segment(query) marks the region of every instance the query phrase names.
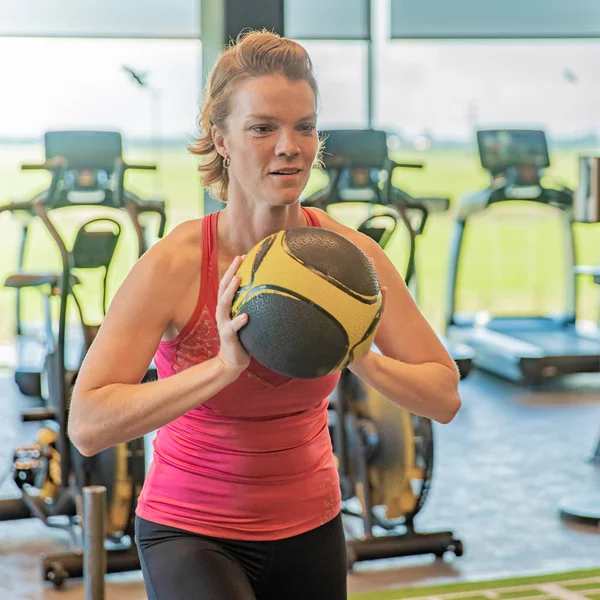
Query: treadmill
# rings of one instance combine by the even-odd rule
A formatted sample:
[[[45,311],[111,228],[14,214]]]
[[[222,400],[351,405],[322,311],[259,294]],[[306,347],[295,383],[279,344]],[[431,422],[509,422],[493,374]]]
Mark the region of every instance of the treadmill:
[[[575,221],[579,223],[600,223],[600,157],[582,155],[579,159],[579,180],[574,202]],[[575,490],[561,501],[559,508],[560,517],[565,522],[589,526],[600,527],[600,493],[596,491],[585,492]],[[575,274],[592,277],[594,283],[600,285],[600,265],[584,265],[575,267]],[[600,467],[600,436],[594,441],[594,449],[589,459],[591,466],[597,469]],[[597,330],[596,332],[589,332],[596,337],[600,337]]]
[[[364,204],[368,207],[368,217],[357,226],[358,231],[371,236],[384,250],[401,222],[409,237],[409,248],[404,278],[417,303],[418,290],[415,258],[417,237],[423,232],[429,213],[449,210],[448,198],[415,198],[403,190],[392,185],[392,176],[396,168],[424,168],[420,163],[397,163],[388,156],[387,133],[380,130],[366,129],[362,130],[331,130],[322,132],[325,139],[322,162],[329,181],[325,187],[303,199],[303,204],[331,212],[333,207],[346,203]],[[467,345],[440,338],[455,361],[462,380],[471,370],[473,352]]]
[[[129,170],[156,170],[156,165],[142,165],[126,164],[122,157],[122,140],[120,132],[102,131],[50,131],[44,135],[45,162],[41,164],[23,164],[22,171],[47,170],[51,175],[50,187],[28,200],[0,205],[0,212],[11,212],[21,227],[17,274],[33,275],[24,269],[30,225],[34,219],[41,219],[45,225],[44,216],[58,209],[81,206],[120,209],[127,213],[136,234],[138,245],[138,256],[142,255],[151,243],[150,234],[156,228],[144,219],[150,215],[153,222],[158,219],[157,237],[163,237],[166,224],[165,202],[157,199],[142,199],[124,188],[125,173]],[[41,375],[52,335],[42,327],[29,325],[23,322],[22,311],[22,286],[16,284],[14,278],[5,284],[16,289],[16,323],[15,334],[16,356],[15,381],[20,391],[26,396],[39,397],[43,395]],[[70,372],[77,371],[86,350],[83,332],[78,331],[68,337],[65,349],[65,362]],[[61,274],[39,273],[40,278],[46,278],[50,290],[44,298],[45,312],[50,310],[49,297],[58,294],[58,290],[52,291],[53,282],[59,283]],[[46,314],[46,323],[51,322]],[[56,235],[56,230],[49,233]]]
[[[577,373],[597,372],[600,368],[600,338],[594,339],[579,331],[576,324],[575,245],[573,230],[573,192],[564,186],[547,184],[542,178],[543,170],[550,165],[550,161],[545,133],[540,130],[508,129],[478,130],[477,136],[481,165],[491,174],[491,183],[487,189],[465,197],[458,205],[450,254],[448,296],[446,311],[446,334],[450,339],[466,344],[474,350],[474,365],[481,369],[522,385],[536,385],[560,376]],[[494,316],[482,322],[473,314],[461,314],[456,311],[457,286],[463,239],[471,216],[493,205],[514,200],[541,203],[558,209],[563,227],[567,289],[567,306],[564,314],[543,316]]]
[[[587,492],[578,492],[576,491],[562,500],[559,506],[559,514],[562,520],[569,523],[598,527],[600,527],[600,493],[596,491]],[[600,467],[600,436],[595,443],[595,449],[592,455],[589,459],[589,463],[597,469]]]

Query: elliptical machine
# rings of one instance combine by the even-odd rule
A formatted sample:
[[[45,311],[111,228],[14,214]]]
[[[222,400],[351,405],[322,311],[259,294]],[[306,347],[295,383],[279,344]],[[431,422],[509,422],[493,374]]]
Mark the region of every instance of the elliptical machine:
[[[42,220],[38,207],[43,207],[45,215],[56,209],[84,207],[91,207],[120,209],[127,213],[137,239],[139,257],[145,252],[151,242],[150,233],[154,228],[143,222],[148,214],[159,218],[157,237],[162,237],[166,225],[165,204],[162,200],[141,198],[124,187],[125,173],[131,170],[156,170],[156,166],[126,164],[122,157],[122,140],[120,132],[98,131],[50,131],[44,135],[45,159],[43,164],[22,164],[23,171],[48,170],[52,176],[49,188],[37,194],[28,201],[21,201],[0,205],[0,213],[11,213],[21,229],[17,269],[18,274],[23,271],[28,246],[30,225],[37,219]],[[22,394],[32,397],[43,396],[40,377],[50,341],[47,330],[28,327],[22,320],[22,290],[30,285],[20,285],[21,280],[12,279],[8,285],[16,290],[16,314],[15,343],[17,351],[17,364],[15,370],[15,381]],[[80,364],[86,341],[81,338],[67,339],[65,347],[67,365],[71,371],[76,371]],[[49,284],[60,279],[57,272]],[[49,230],[53,238],[55,234]]]
[[[108,274],[123,228],[116,219],[103,216],[89,219],[79,226],[72,247],[68,247],[51,218],[50,210],[65,206],[71,200],[72,182],[92,181],[95,186],[102,177],[97,172],[109,157],[105,155],[82,155],[85,150],[98,151],[105,132],[87,132],[81,135],[61,131],[65,145],[76,139],[80,153],[72,156],[60,155],[40,165],[26,167],[48,169],[53,177],[48,192],[26,203],[12,204],[12,210],[21,210],[40,219],[50,234],[60,253],[62,268],[60,273],[19,273],[8,277],[5,284],[18,290],[33,286],[43,291],[46,305],[46,355],[40,375],[40,389],[46,401],[45,407],[23,411],[22,421],[41,423],[35,444],[15,448],[12,473],[18,497],[0,500],[0,520],[40,519],[46,526],[64,529],[69,533],[71,550],[42,556],[42,576],[59,588],[67,578],[81,577],[83,573],[82,514],[82,488],[91,485],[101,485],[107,488],[107,573],[139,569],[139,558],[133,540],[134,510],[145,476],[144,442],[142,438],[114,446],[92,457],[83,457],[71,443],[66,433],[70,398],[78,371],[67,368],[66,354],[67,303],[72,298],[80,311],[84,355],[100,327],[87,322],[76,291],[94,270],[103,273],[101,301],[104,314],[107,302],[106,287]],[[98,205],[127,210],[136,231],[140,253],[145,250],[145,236],[137,216],[146,209],[161,216],[158,235],[162,237],[166,222],[164,204],[146,203],[124,193],[122,185],[125,171],[129,168],[156,168],[124,164],[119,154],[114,160],[114,184],[107,188]],[[58,317],[53,319],[49,301],[54,297],[59,303]],[[153,378],[151,366],[143,381]]]
[[[460,557],[463,553],[463,543],[450,531],[422,533],[416,531],[414,521],[426,501],[433,473],[434,443],[432,424],[429,419],[414,415],[396,405],[362,382],[348,370],[344,370],[330,402],[329,427],[342,488],[342,513],[360,523],[362,531],[359,536],[347,540],[348,567],[351,571],[355,563],[385,558],[429,554],[440,557],[449,551]],[[391,174],[396,167],[420,168],[420,165],[399,165],[388,158],[385,131],[366,130],[362,131],[326,131],[324,161],[330,185],[302,201],[306,205],[328,210],[334,204],[356,202],[373,207],[373,213],[357,227],[384,248],[401,222],[408,231],[411,242],[405,280],[410,281],[415,275],[415,238],[424,226],[428,213],[425,202],[419,202],[401,190],[392,193]],[[415,230],[411,220],[411,210],[420,215],[420,226]]]

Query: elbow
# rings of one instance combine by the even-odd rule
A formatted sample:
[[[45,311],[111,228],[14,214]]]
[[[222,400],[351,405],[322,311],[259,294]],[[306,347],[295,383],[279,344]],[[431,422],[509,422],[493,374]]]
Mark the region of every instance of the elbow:
[[[458,372],[456,375],[449,386],[449,390],[445,393],[440,405],[441,408],[440,413],[436,419],[440,424],[449,424],[458,413],[462,405],[462,402],[458,388],[459,380]]]
[[[84,420],[77,416],[77,411],[73,410],[73,401],[72,406],[68,421],[67,431],[69,439],[76,449],[85,457],[90,457],[98,453],[100,450],[95,442],[95,435],[86,425]]]
[[[460,398],[458,394],[456,394],[456,397],[452,399],[440,414],[436,420],[442,424],[448,424],[452,421],[459,411],[462,403]]]
[[[81,425],[75,425],[72,419],[69,419],[68,432],[68,436],[72,443],[79,453],[86,457],[90,457],[98,453],[98,451],[92,442],[93,438],[87,433]]]

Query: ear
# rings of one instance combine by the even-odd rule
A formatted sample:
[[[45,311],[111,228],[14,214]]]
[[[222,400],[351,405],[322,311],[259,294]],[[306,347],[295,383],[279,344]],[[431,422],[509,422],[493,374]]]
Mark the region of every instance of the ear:
[[[216,150],[222,157],[226,158],[229,154],[225,138],[225,134],[223,130],[216,125],[213,125],[211,129],[211,134]]]

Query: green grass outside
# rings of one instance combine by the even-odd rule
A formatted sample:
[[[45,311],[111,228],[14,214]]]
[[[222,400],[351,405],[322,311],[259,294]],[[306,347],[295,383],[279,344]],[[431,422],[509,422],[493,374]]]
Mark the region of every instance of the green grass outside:
[[[544,207],[520,205],[513,210],[489,211],[475,219],[467,237],[467,252],[460,279],[459,309],[469,311],[485,309],[504,314],[543,313],[559,311],[564,307],[564,283],[560,225],[553,211]],[[427,163],[423,170],[396,170],[393,182],[414,195],[449,196],[453,202],[467,192],[487,185],[487,175],[480,167],[477,156],[464,150],[397,154],[397,160]],[[163,196],[168,206],[169,229],[185,220],[203,215],[202,193],[193,158],[182,149],[163,149],[159,173],[130,173],[127,186],[144,197]],[[418,260],[421,308],[426,316],[437,329],[443,328],[448,255],[453,222],[452,213],[430,217],[426,232],[419,241]],[[41,148],[36,145],[20,146],[0,146],[0,203],[19,197],[27,198],[48,184],[48,174],[20,172],[19,165],[24,162],[39,162],[43,158]],[[32,227],[26,265],[31,270],[58,269],[58,253],[48,235],[40,225]],[[19,233],[14,220],[0,219],[0,282],[16,268]],[[600,247],[596,226],[577,226],[578,263],[595,264],[600,262]],[[574,187],[577,181],[577,152],[554,152],[548,175]],[[129,232],[122,241],[110,282],[113,294],[135,261],[134,238]],[[0,288],[0,341],[10,340],[14,326],[14,291]],[[582,318],[596,320],[598,291],[589,278],[580,278],[579,312]],[[406,264],[406,236],[400,232],[390,243],[388,255],[402,272]],[[24,320],[37,321],[41,312],[39,293],[30,290],[24,297]],[[345,206],[334,214],[341,220],[355,226],[366,214],[366,209]],[[83,215],[69,209],[59,219],[67,235]],[[125,155],[129,162],[154,162],[151,151],[135,150]],[[309,190],[320,186],[324,175],[316,172],[309,183]],[[84,303],[94,310],[94,301],[84,297]]]

